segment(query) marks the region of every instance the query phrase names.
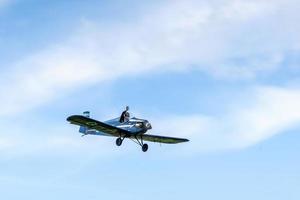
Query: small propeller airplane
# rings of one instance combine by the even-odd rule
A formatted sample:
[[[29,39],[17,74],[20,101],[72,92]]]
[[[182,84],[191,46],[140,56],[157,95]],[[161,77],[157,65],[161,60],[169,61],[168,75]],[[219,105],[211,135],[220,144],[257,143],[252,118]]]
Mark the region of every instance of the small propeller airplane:
[[[83,134],[82,136],[88,135],[92,135],[107,136],[117,137],[116,142],[116,146],[121,146],[124,139],[126,138],[130,139],[142,147],[142,151],[145,152],[148,150],[148,145],[144,141],[156,142],[160,143],[173,144],[185,142],[189,141],[188,139],[171,137],[145,134],[148,130],[152,129],[152,127],[148,120],[140,119],[133,117],[122,123],[120,122],[120,118],[116,118],[103,122],[98,121],[90,118],[90,111],[86,111],[81,115],[73,115],[68,117],[66,120],[72,124],[80,126],[79,132]]]

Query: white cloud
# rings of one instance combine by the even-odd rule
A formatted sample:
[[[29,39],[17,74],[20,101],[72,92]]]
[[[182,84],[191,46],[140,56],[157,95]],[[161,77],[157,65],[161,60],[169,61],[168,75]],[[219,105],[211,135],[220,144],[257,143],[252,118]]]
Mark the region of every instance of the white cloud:
[[[12,114],[32,108],[42,104],[77,87],[101,81],[114,80],[121,76],[135,75],[153,70],[181,70],[193,67],[218,77],[243,78],[253,78],[258,73],[276,70],[283,59],[284,52],[300,42],[298,36],[289,42],[291,36],[286,34],[278,27],[274,31],[281,32],[280,41],[275,41],[272,36],[274,33],[268,30],[273,27],[267,25],[275,20],[278,25],[285,25],[296,13],[289,14],[293,3],[277,1],[271,3],[267,1],[243,1],[235,0],[216,2],[180,1],[170,2],[149,12],[139,20],[126,25],[106,28],[84,19],[78,32],[71,36],[69,40],[61,44],[53,45],[47,49],[28,57],[13,64],[12,68],[2,75],[0,91],[2,115]],[[250,29],[260,28],[264,26],[261,38],[257,31]],[[289,15],[285,20],[276,20],[283,14]],[[282,45],[287,46],[275,51],[272,48]],[[292,27],[289,33],[294,34]],[[254,43],[248,45],[248,40]],[[236,62],[243,59],[243,63]],[[298,27],[298,22],[293,26]]]
[[[90,84],[107,80],[114,80],[119,77],[145,73],[151,70],[161,71],[168,70],[185,70],[193,67],[217,77],[242,78],[254,78],[257,74],[276,71],[283,59],[284,53],[295,45],[300,43],[298,35],[295,30],[299,29],[298,22],[289,26],[287,30],[282,30],[279,26],[291,23],[289,20],[298,16],[297,12],[292,12],[296,3],[292,1],[247,1],[234,0],[230,1],[215,1],[209,2],[187,1],[172,1],[159,6],[155,10],[151,10],[134,22],[123,25],[117,25],[108,27],[100,26],[88,20],[83,20],[78,31],[74,34],[64,43],[51,46],[47,49],[11,65],[12,69],[1,77],[0,96],[2,100],[1,107],[1,115],[14,114],[43,104],[58,96],[77,88]],[[282,20],[280,15],[287,15]],[[275,22],[278,27],[272,27]],[[298,36],[290,40],[296,34]]]
[[[13,1],[11,0],[0,0],[0,9],[4,8],[6,6]]]
[[[280,68],[286,52],[299,49],[300,40],[299,35],[300,30],[298,10],[299,6],[297,1],[247,1],[233,0],[231,1],[211,1],[207,2],[191,1],[171,1],[158,6],[133,22],[123,25],[116,24],[109,27],[102,26],[89,20],[82,20],[80,27],[65,42],[51,46],[20,61],[11,64],[10,69],[2,73],[0,89],[1,108],[1,116],[13,115],[44,104],[59,96],[90,84],[94,84],[103,81],[115,80],[120,77],[141,74],[151,71],[167,71],[197,69],[218,78],[240,79],[253,78],[260,74],[266,74],[273,73]],[[298,90],[282,90],[278,88],[265,88],[257,90],[253,104],[246,108],[241,105],[242,109],[237,108],[221,117],[198,115],[168,119],[172,129],[191,137],[192,143],[205,150],[244,147],[255,143],[273,135],[298,122],[299,118],[297,111]],[[3,146],[10,148],[15,145],[11,141],[2,139]],[[50,140],[50,147],[69,141],[63,139],[59,142]],[[190,127],[182,126],[178,121],[192,122]],[[273,99],[284,99],[284,104]]]
[[[13,133],[17,132],[13,126],[14,131],[10,131],[5,128],[1,131],[3,132],[0,136],[0,154],[2,158],[11,158],[23,156],[44,156],[55,155],[63,157],[67,155],[83,155],[88,153],[89,156],[102,156],[102,157],[114,155],[122,153],[114,146],[114,140],[109,137],[91,136],[81,137],[74,126],[68,130],[64,127],[56,127],[54,128],[49,126],[46,130],[40,131],[44,133],[40,135],[31,135],[30,133],[36,130],[30,130],[26,127],[22,127],[23,131],[21,132],[24,134],[13,134],[7,137],[7,133],[13,132]]]
[[[82,84],[89,83],[97,78],[100,80],[105,80],[105,72],[95,68],[95,64],[90,64],[90,60],[86,59],[81,53],[79,60],[77,54],[68,52],[68,49],[61,48],[57,48],[50,53],[47,51],[29,58],[16,64],[16,68],[9,72],[13,76],[8,76],[2,79],[4,83],[0,87],[2,103],[1,109],[2,111],[2,115],[14,114],[40,105],[58,96],[63,95],[63,91],[78,87]],[[83,67],[86,65],[90,67]]]
[[[289,129],[299,127],[300,119],[300,89],[269,87],[258,87],[251,91],[245,94],[246,98],[232,102],[233,105],[228,112],[218,116],[203,116],[199,115],[189,116],[169,116],[165,119],[155,121],[158,132],[171,134],[172,133],[182,137],[188,137],[192,142],[184,148],[191,147],[192,152],[197,152],[216,151],[243,148],[254,145],[271,137],[277,134],[282,133]],[[252,99],[246,99],[250,97]]]
[[[242,149],[259,143],[277,134],[283,133],[288,130],[299,127],[300,119],[300,89],[288,87],[264,87],[259,86],[243,92],[241,99],[233,99],[230,106],[226,105],[228,110],[222,114],[212,115],[201,115],[200,114],[175,116],[162,113],[149,119],[154,128],[148,134],[156,134],[174,136],[187,138],[191,141],[183,145],[177,145],[174,151],[190,154],[222,151],[236,149]],[[54,154],[65,155],[87,153],[97,156],[116,155],[123,153],[114,146],[114,138],[94,136],[87,136],[81,139],[76,127],[70,125],[62,127],[44,127],[42,136],[19,135],[18,137],[12,135],[11,138],[5,138],[4,134],[0,139],[1,152],[8,156],[25,155],[43,155]],[[130,145],[126,141],[127,151],[136,150],[137,148],[134,144]],[[18,127],[25,132],[30,132],[27,127]],[[4,127],[3,132],[9,132]]]

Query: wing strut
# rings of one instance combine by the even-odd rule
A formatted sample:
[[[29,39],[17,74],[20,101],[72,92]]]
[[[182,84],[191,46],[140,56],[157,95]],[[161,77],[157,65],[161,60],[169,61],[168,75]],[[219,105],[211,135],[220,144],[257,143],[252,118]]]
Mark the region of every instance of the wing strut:
[[[134,142],[142,147],[142,151],[145,152],[148,150],[148,144],[144,143],[143,138],[144,137],[140,136],[140,141],[136,135],[135,134],[134,139],[130,138],[128,139],[130,139]]]

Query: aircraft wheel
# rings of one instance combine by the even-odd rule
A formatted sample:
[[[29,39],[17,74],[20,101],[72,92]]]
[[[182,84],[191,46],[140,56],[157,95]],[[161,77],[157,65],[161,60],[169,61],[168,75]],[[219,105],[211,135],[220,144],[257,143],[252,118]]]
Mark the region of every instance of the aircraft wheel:
[[[116,144],[117,146],[121,146],[122,144],[122,139],[121,138],[117,138],[116,140]]]
[[[143,144],[142,147],[142,151],[145,152],[148,150],[148,145],[147,144]]]

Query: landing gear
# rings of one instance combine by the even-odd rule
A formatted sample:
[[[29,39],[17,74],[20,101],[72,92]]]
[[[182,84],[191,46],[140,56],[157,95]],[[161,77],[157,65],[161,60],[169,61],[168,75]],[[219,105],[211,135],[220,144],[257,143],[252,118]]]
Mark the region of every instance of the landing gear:
[[[123,141],[122,138],[121,139],[120,137],[116,139],[116,144],[117,146],[121,146]]]
[[[143,144],[142,147],[142,151],[145,152],[148,150],[148,145],[147,144]]]
[[[142,151],[145,152],[148,150],[148,144],[144,143],[143,142],[143,137],[141,136],[134,136],[134,139],[129,137],[123,136],[125,137],[121,137],[121,136],[116,139],[116,144],[117,146],[121,146],[124,139],[127,138],[131,139],[132,141],[136,143],[142,147]]]

